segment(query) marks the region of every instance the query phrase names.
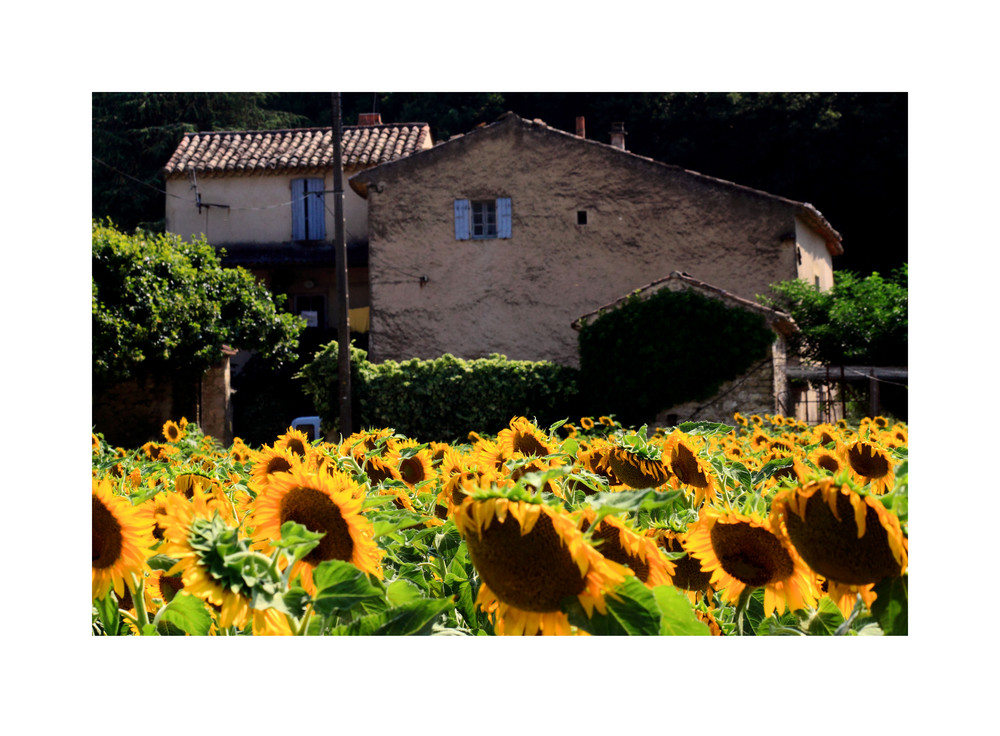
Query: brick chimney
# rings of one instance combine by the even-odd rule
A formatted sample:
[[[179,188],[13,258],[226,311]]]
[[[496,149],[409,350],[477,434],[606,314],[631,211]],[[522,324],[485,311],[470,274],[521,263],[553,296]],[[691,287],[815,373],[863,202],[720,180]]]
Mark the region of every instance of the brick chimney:
[[[578,137],[585,138],[585,118],[582,116],[578,116],[576,119],[576,134]]]
[[[613,122],[610,133],[610,141],[611,145],[623,151],[625,150],[625,135],[624,122]]]
[[[371,113],[360,113],[358,123],[359,126],[373,126],[382,124],[381,117],[379,112],[375,112]]]

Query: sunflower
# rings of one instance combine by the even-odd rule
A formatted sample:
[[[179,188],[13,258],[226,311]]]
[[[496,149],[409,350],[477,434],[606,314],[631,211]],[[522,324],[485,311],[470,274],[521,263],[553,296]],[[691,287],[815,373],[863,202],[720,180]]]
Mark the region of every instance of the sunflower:
[[[607,427],[612,428],[618,426],[614,420],[614,419],[609,416],[603,415],[598,418],[599,423]]]
[[[592,529],[593,523],[596,518],[596,512],[588,508],[583,510],[583,522],[580,529],[585,533],[590,532],[590,537],[601,554],[610,560],[629,567],[638,579],[650,588],[662,585],[670,585],[675,569],[673,562],[666,558],[653,538],[639,533],[628,527],[622,520],[612,516],[606,516]]]
[[[292,634],[291,628],[288,617],[275,608],[270,608],[261,610],[255,609],[252,614],[252,632],[254,636],[287,636]]]
[[[373,488],[388,480],[402,480],[400,472],[385,458],[375,455],[365,458],[364,465],[364,471],[369,480],[369,485]]]
[[[388,464],[395,467],[401,480],[411,489],[418,485],[435,477],[432,458],[429,450],[422,446],[415,440],[407,440],[393,444],[385,459]]]
[[[478,494],[464,499],[453,516],[456,526],[466,542],[470,557],[482,580],[476,603],[495,620],[495,630],[498,635],[563,635],[573,633],[567,615],[561,611],[561,600],[575,595],[589,617],[595,608],[605,614],[604,595],[631,573],[628,569],[605,558],[584,538],[575,518],[563,511],[545,504]]]
[[[185,436],[185,432],[172,420],[167,420],[162,427],[162,433],[167,442],[176,443]]]
[[[486,438],[479,437],[475,442],[472,448],[471,460],[472,464],[484,470],[488,469],[499,470],[503,468],[508,456],[502,448],[495,442]]]
[[[875,444],[860,439],[844,446],[842,453],[846,468],[854,480],[861,485],[871,483],[871,492],[877,495],[882,495],[893,489],[895,481],[894,467],[888,452]]]
[[[729,603],[736,603],[746,588],[764,587],[764,614],[769,617],[776,609],[781,615],[787,606],[793,610],[814,606],[819,593],[816,589],[815,576],[780,532],[772,529],[771,522],[754,513],[747,516],[735,511],[721,511],[705,506],[698,521],[690,527],[686,536],[686,546],[690,554],[701,561],[703,569],[712,573],[712,583]]]
[[[146,560],[154,541],[152,534],[153,522],[148,505],[133,506],[129,499],[115,494],[110,479],[92,479],[92,599],[104,599],[112,588],[120,600],[124,596],[126,583],[131,584],[131,576],[142,577],[147,567]]]
[[[325,533],[319,545],[293,567],[290,576],[302,575],[303,587],[313,593],[312,570],[323,561],[336,559],[350,562],[364,572],[380,577],[382,552],[374,542],[374,526],[361,512],[362,498],[357,492],[357,484],[347,475],[339,472],[311,471],[300,464],[289,472],[274,476],[269,484],[254,501],[252,515],[255,543],[270,552],[270,540],[280,539],[282,525],[288,521],[298,522],[314,533]]]
[[[445,516],[439,518],[446,518],[453,515],[465,498],[479,491],[487,490],[495,486],[511,487],[512,483],[508,475],[501,477],[499,473],[492,469],[479,470],[469,469],[453,473],[442,485],[436,500],[437,507],[445,506],[446,510]]]
[[[242,576],[224,567],[218,548],[232,547],[238,538],[238,530],[226,523],[218,513],[216,501],[205,495],[196,494],[189,500],[179,493],[168,493],[165,498],[165,512],[157,517],[164,530],[165,543],[160,552],[177,560],[174,566],[165,573],[170,576],[180,573],[184,592],[205,601],[218,609],[218,625],[224,629],[233,626],[244,628],[249,621],[251,611]]]
[[[670,560],[673,566],[671,574],[671,583],[676,587],[686,592],[694,604],[698,598],[711,593],[711,573],[703,569],[700,561],[687,554],[684,537],[670,529],[664,528],[653,528],[646,531],[646,535],[653,539],[659,547],[668,553],[681,555]]]
[[[613,445],[605,440],[599,440],[585,450],[581,448],[577,453],[576,464],[581,468],[602,478],[608,484],[610,491],[623,487],[622,481],[617,477],[607,462]],[[587,496],[598,492],[583,484],[573,481],[571,488],[581,488]]]
[[[623,447],[615,445],[610,445],[607,453],[602,460],[602,467],[609,470],[626,486],[637,489],[650,488],[657,488],[667,482],[671,476],[670,470],[662,460],[649,455],[631,451]]]
[[[389,428],[373,429],[354,433],[343,440],[340,445],[336,454],[340,456],[352,456],[359,464],[363,463],[367,454],[377,451],[380,456],[386,451],[386,441],[394,435],[394,430]]]
[[[821,445],[817,447],[808,454],[807,459],[815,466],[826,474],[835,475],[843,470],[844,466],[841,453],[836,450],[831,450]]]
[[[504,465],[511,483],[515,483],[529,473],[541,473],[551,468],[560,467],[563,463],[557,458],[547,461],[534,456],[525,456],[516,452]],[[563,498],[564,494],[556,478],[549,478],[540,490]],[[525,481],[524,485],[528,488],[538,491],[535,486]]]
[[[544,433],[530,421],[523,417],[513,417],[509,423],[509,427],[500,431],[497,436],[497,445],[507,459],[519,453],[525,456],[533,455],[543,457],[554,453],[555,449]]]
[[[166,445],[150,441],[143,444],[140,449],[146,459],[156,461],[166,461],[170,456],[179,452],[178,448],[170,445]]]
[[[771,440],[771,436],[759,427],[755,427],[747,441],[748,442],[752,452],[765,451],[770,448]]]
[[[237,463],[247,463],[252,457],[252,452],[250,449],[240,437],[235,437],[229,451],[232,460]]]
[[[838,485],[832,479],[826,478],[780,492],[771,503],[771,519],[781,523],[781,529],[802,558],[816,573],[827,580],[829,595],[848,616],[858,592],[869,606],[874,597],[871,589],[882,579],[904,575],[907,567],[908,543],[897,518],[872,496],[860,494],[847,485]]]
[[[268,487],[275,478],[290,472],[296,467],[301,465],[301,459],[294,455],[287,449],[281,450],[266,446],[259,450],[251,450],[251,464],[249,481],[248,485],[257,493]]]
[[[811,428],[809,433],[812,442],[825,446],[832,442],[837,442],[842,434],[842,430],[828,423],[823,423]]]
[[[710,464],[700,456],[690,437],[679,430],[675,430],[668,438],[663,452],[677,483],[694,489],[695,495],[694,505],[698,507],[706,498],[710,504],[718,498],[718,491],[713,471]]]
[[[589,431],[593,429],[595,425],[594,420],[590,417],[580,417],[580,425],[584,430]]]
[[[285,433],[279,436],[273,444],[274,449],[279,450],[286,449],[303,459],[309,452],[312,446],[309,437],[303,431],[288,427]]]

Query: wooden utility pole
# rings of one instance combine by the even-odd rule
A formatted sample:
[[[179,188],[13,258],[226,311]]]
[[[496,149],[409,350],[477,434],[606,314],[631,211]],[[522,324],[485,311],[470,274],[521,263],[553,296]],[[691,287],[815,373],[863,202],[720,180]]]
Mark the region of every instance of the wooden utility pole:
[[[344,201],[343,181],[341,93],[332,93],[334,163],[333,180],[335,235],[335,262],[338,303],[338,362],[339,396],[339,426],[341,438],[347,437],[352,431],[350,371],[350,344],[348,274],[343,205]]]

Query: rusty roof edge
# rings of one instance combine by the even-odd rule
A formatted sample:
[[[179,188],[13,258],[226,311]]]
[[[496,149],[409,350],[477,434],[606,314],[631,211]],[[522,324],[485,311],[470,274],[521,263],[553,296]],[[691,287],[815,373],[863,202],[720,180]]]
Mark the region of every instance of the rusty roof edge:
[[[333,126],[316,126],[317,127],[248,130],[202,131],[184,133],[167,162],[159,171],[167,178],[177,178],[185,176],[192,170],[202,172],[197,166],[180,165],[175,162],[184,155],[182,151],[192,138],[204,136],[218,138],[237,136],[244,137],[259,135],[277,135],[318,133],[324,135],[333,131]],[[416,152],[427,149],[420,147],[427,141],[433,142],[429,124],[425,122],[408,122],[404,123],[385,123],[377,125],[360,125],[342,126],[342,138],[358,130],[417,128]],[[308,168],[313,169],[330,167],[272,166],[255,168],[258,174],[265,170],[296,169]],[[244,173],[241,171],[210,172],[220,176],[235,173]]]

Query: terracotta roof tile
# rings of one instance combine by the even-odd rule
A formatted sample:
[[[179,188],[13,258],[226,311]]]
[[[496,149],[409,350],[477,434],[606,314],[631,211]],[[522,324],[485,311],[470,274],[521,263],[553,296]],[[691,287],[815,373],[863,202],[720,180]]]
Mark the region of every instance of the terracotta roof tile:
[[[332,127],[260,131],[216,131],[185,134],[164,169],[166,177],[184,175],[191,171],[201,175],[230,175],[244,173],[265,173],[289,170],[312,170],[332,167],[333,158]],[[402,158],[433,145],[429,125],[425,123],[405,123],[392,125],[344,126],[342,130],[342,153],[345,170],[355,171]]]

